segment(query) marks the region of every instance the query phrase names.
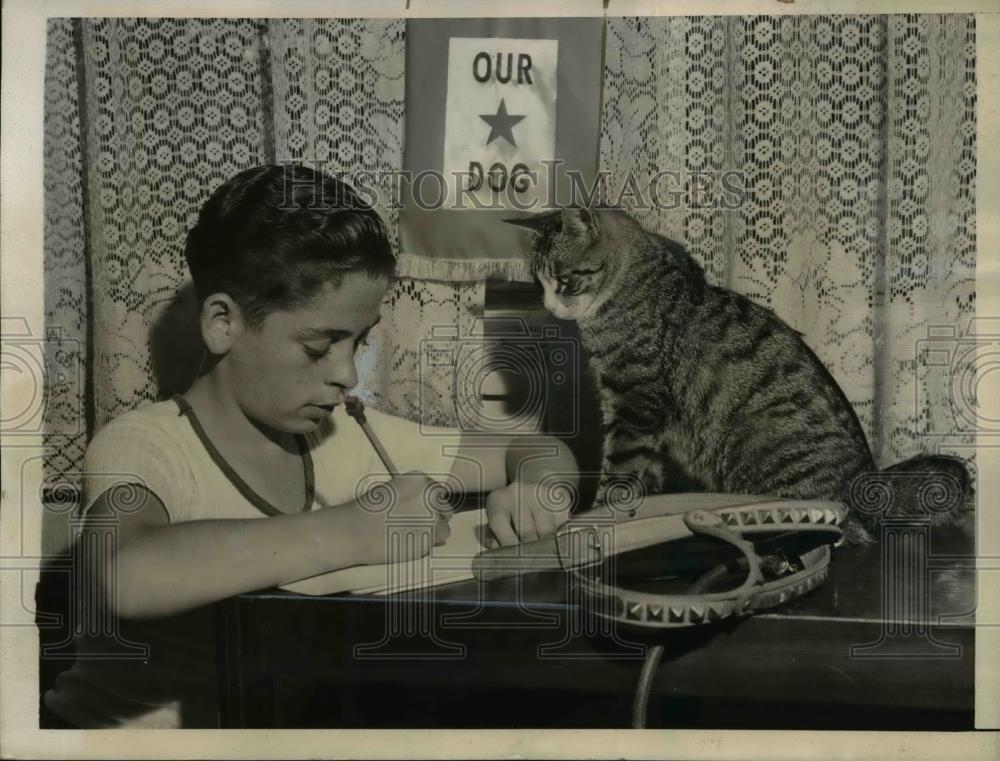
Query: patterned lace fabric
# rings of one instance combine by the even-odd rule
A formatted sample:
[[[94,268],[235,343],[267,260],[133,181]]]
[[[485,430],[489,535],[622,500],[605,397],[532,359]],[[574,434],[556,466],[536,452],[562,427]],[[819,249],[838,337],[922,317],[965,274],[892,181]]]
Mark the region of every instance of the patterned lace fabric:
[[[343,173],[354,185],[369,187],[376,201],[375,206],[390,230],[396,231],[398,212],[392,205],[390,173],[402,167],[404,119],[404,54],[405,20],[344,19],[291,19],[271,21],[269,31],[271,80],[273,85],[275,155],[278,162],[303,161],[333,174]],[[392,236],[393,243],[398,245],[397,236]]]
[[[89,244],[87,255],[92,290],[94,423],[97,429],[116,415],[157,398],[156,374],[149,344],[150,333],[186,278],[183,250],[186,233],[195,222],[200,205],[214,188],[241,170],[266,161],[263,149],[264,120],[258,50],[262,30],[254,20],[149,19],[85,19],[81,23],[85,104],[81,112],[85,125],[87,202],[84,222]]]
[[[368,347],[358,353],[358,396],[383,411],[428,425],[455,426],[462,420],[462,411],[469,409],[470,400],[456,370],[461,364],[461,351],[437,361],[441,354],[432,350],[437,345],[450,349],[460,342],[466,347],[477,342],[478,320],[482,317],[485,287],[484,282],[460,283],[414,280],[401,277],[390,291],[382,311],[382,319],[369,336]]]
[[[922,451],[948,451],[971,458],[973,440],[957,415],[951,368],[929,366],[918,353],[932,331],[962,336],[975,312],[975,27],[973,16],[818,16],[608,19],[601,159],[615,189],[629,172],[648,182],[659,170],[674,170],[681,179],[697,172],[742,173],[745,196],[736,208],[693,208],[683,199],[672,208],[651,209],[625,203],[646,226],[684,243],[703,264],[711,282],[734,289],[771,308],[800,332],[837,379],[856,409],[881,464],[886,465]],[[661,198],[684,186],[662,181]]]
[[[49,343],[47,366],[50,380],[45,424],[51,451],[46,467],[53,485],[78,486],[83,450],[89,437],[117,414],[183,389],[198,367],[197,328],[183,253],[184,238],[203,201],[217,185],[244,168],[268,162],[302,161],[335,173],[396,171],[402,166],[404,25],[403,20],[57,19],[50,22],[47,56],[45,134],[46,309],[49,328],[60,328],[67,341]],[[372,347],[362,359],[362,395],[391,412],[416,419],[419,403],[426,423],[456,424],[450,379],[442,368],[421,373],[416,349],[436,325],[453,325],[466,336],[483,304],[483,285],[400,280],[389,294],[385,311],[393,314],[372,337]],[[381,191],[376,205],[395,239],[396,212]],[[60,369],[83,368],[89,351],[91,370],[78,382]],[[92,407],[90,430],[84,409]]]
[[[645,224],[688,245],[713,279],[768,305],[803,334],[849,394],[884,465],[920,451],[951,450],[965,457],[971,438],[962,427],[949,368],[928,367],[917,352],[931,328],[962,337],[974,312],[975,30],[972,15],[608,19],[600,153],[602,167],[619,178],[630,172],[650,177],[660,170],[742,172],[746,198],[737,210],[677,208],[634,211]],[[156,329],[185,311],[183,239],[205,197],[220,182],[247,166],[282,160],[320,161],[349,173],[402,167],[405,26],[401,20],[55,19],[50,21],[46,74],[45,150],[46,314],[64,340],[47,344],[48,395],[44,424],[55,453],[47,467],[72,481],[87,437],[112,417],[175,389],[177,359],[156,357]],[[418,346],[442,324],[469,336],[483,303],[483,285],[400,280],[389,295],[387,319],[362,357],[362,396],[397,414],[445,425],[455,421],[454,381],[445,368],[421,368]],[[378,208],[395,232],[396,212],[383,201]]]
[[[44,342],[45,387],[36,397],[45,400],[42,423],[46,461],[46,488],[57,487],[60,480],[69,479],[71,485],[76,483],[87,439],[84,397],[86,375],[88,302],[86,269],[83,260],[86,244],[83,226],[83,179],[77,70],[72,21],[54,18],[49,25],[45,77],[45,109],[44,132],[45,160],[44,184],[45,300],[46,329],[50,337]],[[34,417],[33,411],[25,410],[25,422]]]

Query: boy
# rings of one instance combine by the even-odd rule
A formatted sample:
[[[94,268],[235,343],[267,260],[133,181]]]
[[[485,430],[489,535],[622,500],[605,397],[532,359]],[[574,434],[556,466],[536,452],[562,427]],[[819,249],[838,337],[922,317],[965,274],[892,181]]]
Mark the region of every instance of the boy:
[[[357,424],[344,413],[345,395],[357,382],[353,353],[379,319],[379,309],[396,265],[380,218],[343,183],[302,166],[266,166],[244,171],[218,188],[203,207],[184,251],[200,304],[201,331],[207,352],[200,374],[184,395],[128,413],[106,425],[90,444],[85,459],[87,528],[113,519],[118,540],[107,558],[91,552],[84,571],[120,618],[117,629],[77,639],[78,662],[45,695],[45,706],[60,719],[76,727],[216,727],[217,710],[211,604],[233,595],[287,583],[347,566],[408,560],[415,555],[386,556],[385,515],[359,506],[360,486],[371,473],[386,473]],[[457,431],[439,430],[426,438],[415,423],[368,410],[368,420],[404,475],[391,478],[395,499],[392,516],[429,516],[422,496],[431,479],[447,477],[469,491],[487,491],[488,524],[501,545],[551,535],[568,516],[539,504],[529,483],[556,471],[575,487],[576,462],[565,446],[550,437],[481,439],[453,456],[443,454],[443,443],[462,442]],[[107,657],[137,644],[150,646],[145,660]],[[445,516],[434,514],[434,540],[444,540],[448,531]],[[560,454],[539,459],[555,445]]]

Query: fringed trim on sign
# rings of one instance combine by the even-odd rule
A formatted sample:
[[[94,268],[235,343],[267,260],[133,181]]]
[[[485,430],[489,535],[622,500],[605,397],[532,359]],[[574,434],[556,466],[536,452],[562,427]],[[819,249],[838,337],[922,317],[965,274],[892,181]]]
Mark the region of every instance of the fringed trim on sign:
[[[534,282],[526,261],[519,259],[436,259],[410,254],[400,254],[397,260],[397,276],[408,278],[460,282],[494,279],[523,282]]]

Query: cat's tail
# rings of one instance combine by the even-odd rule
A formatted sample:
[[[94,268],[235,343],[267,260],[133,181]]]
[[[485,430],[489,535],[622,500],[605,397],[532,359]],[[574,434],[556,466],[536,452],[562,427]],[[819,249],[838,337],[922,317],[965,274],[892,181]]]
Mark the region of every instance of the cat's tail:
[[[848,540],[856,543],[878,539],[885,519],[911,518],[934,526],[958,523],[974,506],[972,479],[963,461],[956,457],[944,455],[918,455],[879,471],[862,474],[856,478],[851,486],[848,502],[849,510],[865,530],[859,532],[849,524],[844,530]]]

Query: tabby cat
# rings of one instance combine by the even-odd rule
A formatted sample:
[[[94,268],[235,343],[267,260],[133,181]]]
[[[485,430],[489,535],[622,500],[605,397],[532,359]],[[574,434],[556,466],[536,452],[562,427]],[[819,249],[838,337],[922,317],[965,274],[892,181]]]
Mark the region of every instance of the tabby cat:
[[[869,542],[885,511],[874,510],[860,498],[857,478],[877,472],[870,449],[850,402],[824,366],[796,332],[770,311],[735,292],[708,284],[702,268],[679,244],[646,230],[621,210],[571,207],[507,222],[532,230],[536,237],[528,256],[531,269],[544,289],[544,306],[557,318],[575,320],[599,391],[605,432],[601,481],[596,501],[603,500],[611,474],[627,474],[640,480],[647,494],[669,491],[668,467],[679,465],[687,477],[708,491],[844,501],[851,516],[844,531],[850,542]],[[943,456],[920,456],[882,471],[883,485],[894,488],[902,475],[918,473],[950,488],[950,498],[936,503],[933,517],[943,523],[962,504],[970,489],[969,474],[959,459]],[[919,488],[897,489],[891,513],[916,513]]]

